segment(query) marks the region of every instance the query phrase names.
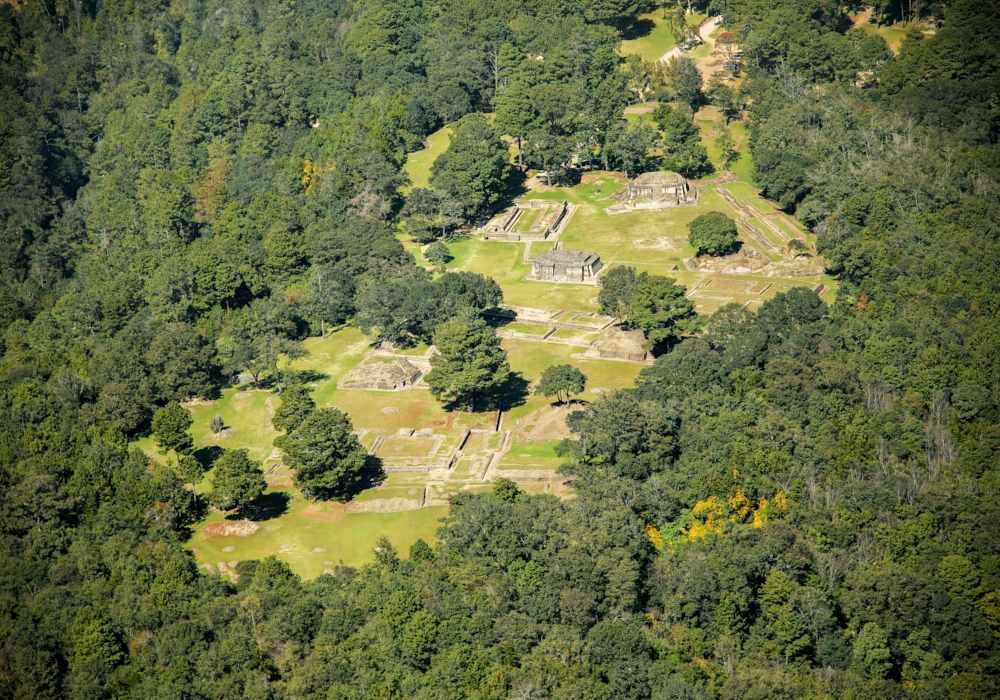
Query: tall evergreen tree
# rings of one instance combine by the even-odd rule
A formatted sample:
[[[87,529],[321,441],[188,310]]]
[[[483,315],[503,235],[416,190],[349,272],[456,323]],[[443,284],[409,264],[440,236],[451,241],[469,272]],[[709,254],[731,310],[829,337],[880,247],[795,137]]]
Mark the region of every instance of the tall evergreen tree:
[[[296,486],[309,493],[342,500],[348,496],[351,488],[359,482],[366,460],[367,452],[352,433],[353,427],[348,417],[337,408],[321,408],[312,413],[289,435],[283,437],[275,443],[283,450],[288,465],[295,470],[294,479]]]
[[[236,508],[245,513],[252,505],[252,502],[263,494],[267,485],[260,463],[249,458],[247,449],[228,449],[215,461],[212,482],[211,503],[221,510],[230,510]]]
[[[510,372],[506,351],[502,349],[500,339],[492,328],[480,318],[473,316],[465,316],[447,321],[438,326],[433,337],[436,354],[431,356],[431,372],[426,375],[425,380],[436,398],[449,401],[474,411],[481,396],[494,392],[505,383]]]

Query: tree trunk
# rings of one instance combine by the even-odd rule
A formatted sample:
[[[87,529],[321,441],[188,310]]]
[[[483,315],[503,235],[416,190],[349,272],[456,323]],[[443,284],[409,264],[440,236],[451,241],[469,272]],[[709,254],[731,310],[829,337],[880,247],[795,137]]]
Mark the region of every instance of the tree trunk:
[[[523,170],[523,156],[522,141],[520,136],[517,137],[518,147],[518,161],[519,167]]]
[[[325,340],[325,322],[321,317],[321,338]]]

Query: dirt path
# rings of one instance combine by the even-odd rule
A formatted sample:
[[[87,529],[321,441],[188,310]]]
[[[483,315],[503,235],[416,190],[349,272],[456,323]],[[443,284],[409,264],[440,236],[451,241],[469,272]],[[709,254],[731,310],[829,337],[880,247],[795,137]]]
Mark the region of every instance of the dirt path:
[[[713,55],[715,51],[715,45],[710,36],[719,26],[716,22],[716,18],[710,17],[699,27],[699,35],[704,43],[710,47],[710,53],[705,57],[696,61],[696,65],[706,82],[711,74],[722,71],[721,58]],[[667,63],[672,59],[685,53],[679,47],[675,47],[659,58],[660,62]]]

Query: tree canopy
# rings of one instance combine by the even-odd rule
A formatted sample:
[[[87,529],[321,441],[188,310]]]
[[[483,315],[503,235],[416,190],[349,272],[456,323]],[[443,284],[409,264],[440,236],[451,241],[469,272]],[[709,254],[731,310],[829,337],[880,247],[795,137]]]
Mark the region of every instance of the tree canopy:
[[[738,93],[705,92],[722,109],[736,98],[753,185],[808,230],[828,274],[822,300],[810,281],[773,295],[754,309],[726,303],[697,327],[677,284],[618,264],[601,277],[600,309],[659,337],[655,362],[634,369],[635,385],[594,395],[568,422],[572,438],[559,444],[572,499],[502,479],[453,494],[436,538],[405,548],[383,536],[358,568],[336,562],[310,580],[292,571],[298,553],[267,553],[260,536],[234,539],[232,578],[197,567],[192,528],[207,516],[189,487],[207,466],[220,495],[230,483],[252,506],[263,475],[249,455],[208,444],[210,408],[200,410],[195,453],[186,399],[211,399],[234,381],[288,396],[296,380],[282,358],[306,338],[348,320],[393,343],[441,339],[442,396],[468,403],[487,379],[509,374],[498,339],[476,314],[501,297],[487,277],[426,274],[396,235],[448,232],[472,210],[443,208],[460,196],[491,198],[500,167],[498,134],[522,138],[525,164],[548,171],[555,185],[604,159],[623,130],[623,107],[650,83],[665,137],[649,165],[702,175],[708,170],[690,109],[701,104],[689,65],[666,78],[615,52],[622,37],[642,36],[651,7],[621,0],[466,2],[78,2],[5,2],[0,7],[0,692],[3,698],[421,698],[902,698],[985,699],[1000,696],[1000,390],[999,17],[991,0],[875,2],[870,25],[852,4],[799,0],[691,1],[690,10],[721,16],[743,54]],[[349,497],[368,458],[343,413],[322,407],[281,438],[299,487],[314,495]],[[470,114],[495,160],[470,169],[450,157],[432,208],[408,187],[404,162],[431,133]],[[512,436],[529,460],[552,453]],[[688,7],[666,8],[678,35]],[[146,454],[147,438],[179,459]],[[590,362],[593,384],[613,375]],[[481,126],[494,105],[493,135]]]
[[[295,470],[294,479],[296,486],[310,493],[341,500],[346,498],[351,488],[357,485],[366,462],[367,452],[352,433],[353,427],[348,417],[337,408],[320,408],[315,410],[299,424],[295,430],[274,443],[281,448],[289,466]]]
[[[495,331],[480,318],[475,316],[467,315],[442,322],[434,332],[433,343],[437,351],[431,358],[431,371],[425,376],[425,380],[435,397],[464,407],[474,412],[479,398],[495,392],[505,383],[509,374],[509,367],[506,351],[501,348],[501,342]]]
[[[721,212],[711,212],[698,216],[688,224],[689,233],[688,242],[696,248],[699,254],[706,254],[712,256],[720,256],[733,252],[737,242],[738,233],[735,221]]]

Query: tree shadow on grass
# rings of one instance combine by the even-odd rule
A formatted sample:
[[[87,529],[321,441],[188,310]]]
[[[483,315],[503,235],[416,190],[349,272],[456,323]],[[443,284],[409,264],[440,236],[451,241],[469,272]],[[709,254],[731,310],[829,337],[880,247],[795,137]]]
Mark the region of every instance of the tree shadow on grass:
[[[206,471],[212,469],[215,462],[223,453],[223,449],[215,445],[210,445],[198,449],[194,452],[194,456]]]
[[[490,406],[491,410],[501,409],[506,411],[512,408],[524,405],[528,394],[529,383],[520,372],[511,372],[507,379],[497,392],[491,399]]]
[[[645,37],[651,34],[656,27],[655,21],[647,18],[637,19],[630,27],[622,31],[621,38],[626,41]]]
[[[251,520],[260,522],[280,517],[287,512],[290,495],[283,491],[271,491],[253,500],[253,507],[247,511],[246,517]],[[243,519],[243,514],[237,514],[226,517],[236,519]]]
[[[362,491],[377,487],[381,485],[387,480],[388,476],[383,468],[383,462],[381,458],[370,454],[366,459],[366,462],[359,481],[348,490],[348,498],[349,500]]]
[[[298,370],[296,378],[303,384],[315,383],[329,379],[329,375],[325,373],[306,369],[308,370]]]

